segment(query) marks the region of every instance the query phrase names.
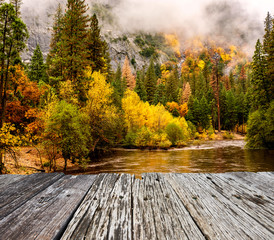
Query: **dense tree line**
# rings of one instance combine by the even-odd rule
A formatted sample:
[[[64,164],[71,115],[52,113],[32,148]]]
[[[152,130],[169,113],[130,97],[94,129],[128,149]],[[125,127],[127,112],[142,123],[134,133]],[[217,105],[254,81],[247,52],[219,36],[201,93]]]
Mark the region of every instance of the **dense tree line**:
[[[39,45],[35,49],[30,64],[24,65],[20,58],[20,53],[24,48],[28,35],[27,28],[20,18],[21,1],[11,1],[11,4],[1,2],[0,8],[0,63],[1,72],[0,79],[1,107],[0,145],[1,153],[0,172],[4,170],[2,156],[5,151],[12,151],[13,147],[25,144],[42,144],[47,154],[51,168],[55,170],[57,158],[60,154],[65,161],[65,170],[68,160],[80,163],[89,159],[115,145],[120,144],[130,147],[168,148],[173,145],[182,146],[189,140],[203,135],[210,139],[214,139],[216,133],[222,130],[245,132],[245,127],[248,121],[248,146],[252,148],[273,148],[273,19],[269,13],[266,19],[263,43],[258,40],[252,62],[235,46],[219,46],[211,42],[204,42],[199,39],[192,40],[196,45],[185,49],[182,59],[176,52],[177,59],[173,59],[160,65],[157,60],[158,54],[152,54],[149,65],[135,71],[126,55],[123,66],[118,66],[115,73],[111,67],[107,43],[101,38],[98,20],[95,14],[89,15],[89,10],[84,0],[68,0],[64,11],[59,4],[55,14],[49,53],[45,61]],[[169,35],[169,39],[176,37]]]

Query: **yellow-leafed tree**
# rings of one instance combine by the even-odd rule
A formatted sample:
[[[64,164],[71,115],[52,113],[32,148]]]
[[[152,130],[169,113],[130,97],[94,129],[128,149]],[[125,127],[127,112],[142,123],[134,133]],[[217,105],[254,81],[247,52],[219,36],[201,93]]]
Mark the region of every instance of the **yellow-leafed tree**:
[[[99,142],[101,145],[113,143],[119,131],[117,129],[121,122],[119,119],[117,108],[113,105],[112,96],[113,90],[110,85],[106,80],[104,76],[98,72],[94,72],[91,76],[90,70],[86,73],[88,78],[91,78],[90,84],[88,92],[88,98],[86,107],[84,109],[85,113],[87,113],[92,133],[92,137],[94,141],[94,149]]]

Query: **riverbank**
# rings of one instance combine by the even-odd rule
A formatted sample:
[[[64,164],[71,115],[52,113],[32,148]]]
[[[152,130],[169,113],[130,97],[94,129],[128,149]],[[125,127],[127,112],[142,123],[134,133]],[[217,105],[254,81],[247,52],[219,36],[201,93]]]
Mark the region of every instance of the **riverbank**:
[[[50,172],[49,165],[49,161],[46,153],[40,147],[36,148],[32,147],[23,147],[15,149],[16,152],[17,162],[8,154],[6,154],[5,159],[5,165],[8,174],[24,174],[26,175],[38,172]],[[216,134],[214,141],[210,140],[207,136],[203,135],[196,139],[188,142],[183,148],[182,145],[179,149],[177,146],[167,149],[173,152],[173,150],[194,149],[198,148],[202,149],[204,144],[217,141],[221,143],[222,140],[227,140],[227,135],[225,131],[220,134]],[[67,171],[71,173],[76,172],[84,172],[91,166],[98,167],[98,164],[101,165],[100,160],[93,162],[89,163],[84,161],[81,165],[77,163],[74,164],[70,161],[68,161]],[[56,164],[56,171],[60,172],[63,171],[64,161],[59,155]],[[244,136],[237,134],[233,133],[232,138],[234,140],[244,140]],[[137,151],[141,149],[136,149],[114,148],[113,151],[117,151],[121,150],[128,151]],[[243,147],[244,145],[244,141],[241,145]],[[150,148],[145,150],[151,150]],[[100,170],[101,168],[104,166],[100,166]]]

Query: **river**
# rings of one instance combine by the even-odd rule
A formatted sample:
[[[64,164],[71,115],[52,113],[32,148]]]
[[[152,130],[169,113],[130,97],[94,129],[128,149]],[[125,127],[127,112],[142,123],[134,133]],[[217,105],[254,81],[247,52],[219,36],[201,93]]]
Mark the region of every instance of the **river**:
[[[86,166],[85,170],[69,170],[68,173],[73,174],[87,174],[110,173],[127,173],[134,174],[138,177],[140,177],[142,173],[153,172],[170,173],[168,172],[179,173],[203,173],[201,172],[215,173],[237,171],[249,171],[253,172],[262,171],[274,171],[274,150],[250,150],[244,149],[245,142],[242,140],[225,140],[221,141],[207,141],[198,145],[178,149],[162,150],[148,151],[150,150],[137,150],[115,149],[113,156],[103,158]]]

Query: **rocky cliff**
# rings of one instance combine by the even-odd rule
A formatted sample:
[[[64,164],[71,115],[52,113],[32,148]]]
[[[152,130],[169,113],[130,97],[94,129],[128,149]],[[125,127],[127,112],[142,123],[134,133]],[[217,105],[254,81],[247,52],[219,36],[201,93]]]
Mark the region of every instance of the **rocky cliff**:
[[[164,37],[162,36],[161,42],[158,42],[155,46],[154,39],[159,38],[159,34],[143,33],[144,32],[130,33],[120,28],[117,18],[112,10],[119,1],[100,0],[100,2],[95,0],[89,0],[90,8],[90,14],[96,13],[98,17],[101,28],[101,36],[108,43],[110,56],[112,60],[111,63],[113,68],[116,69],[119,64],[122,65],[126,55],[130,61],[133,68],[142,68],[143,66],[148,64],[149,60],[152,55],[157,55],[157,61],[161,63],[169,60],[169,58],[174,56],[172,49],[165,45]],[[28,48],[22,55],[22,57],[25,62],[29,62],[37,43],[39,43],[45,59],[49,51],[49,49],[53,19],[58,3],[62,4],[63,8],[65,8],[65,0],[54,1],[49,0],[42,3],[44,4],[35,9],[35,6],[27,4],[22,6],[22,17],[28,28],[30,36],[27,44]]]

